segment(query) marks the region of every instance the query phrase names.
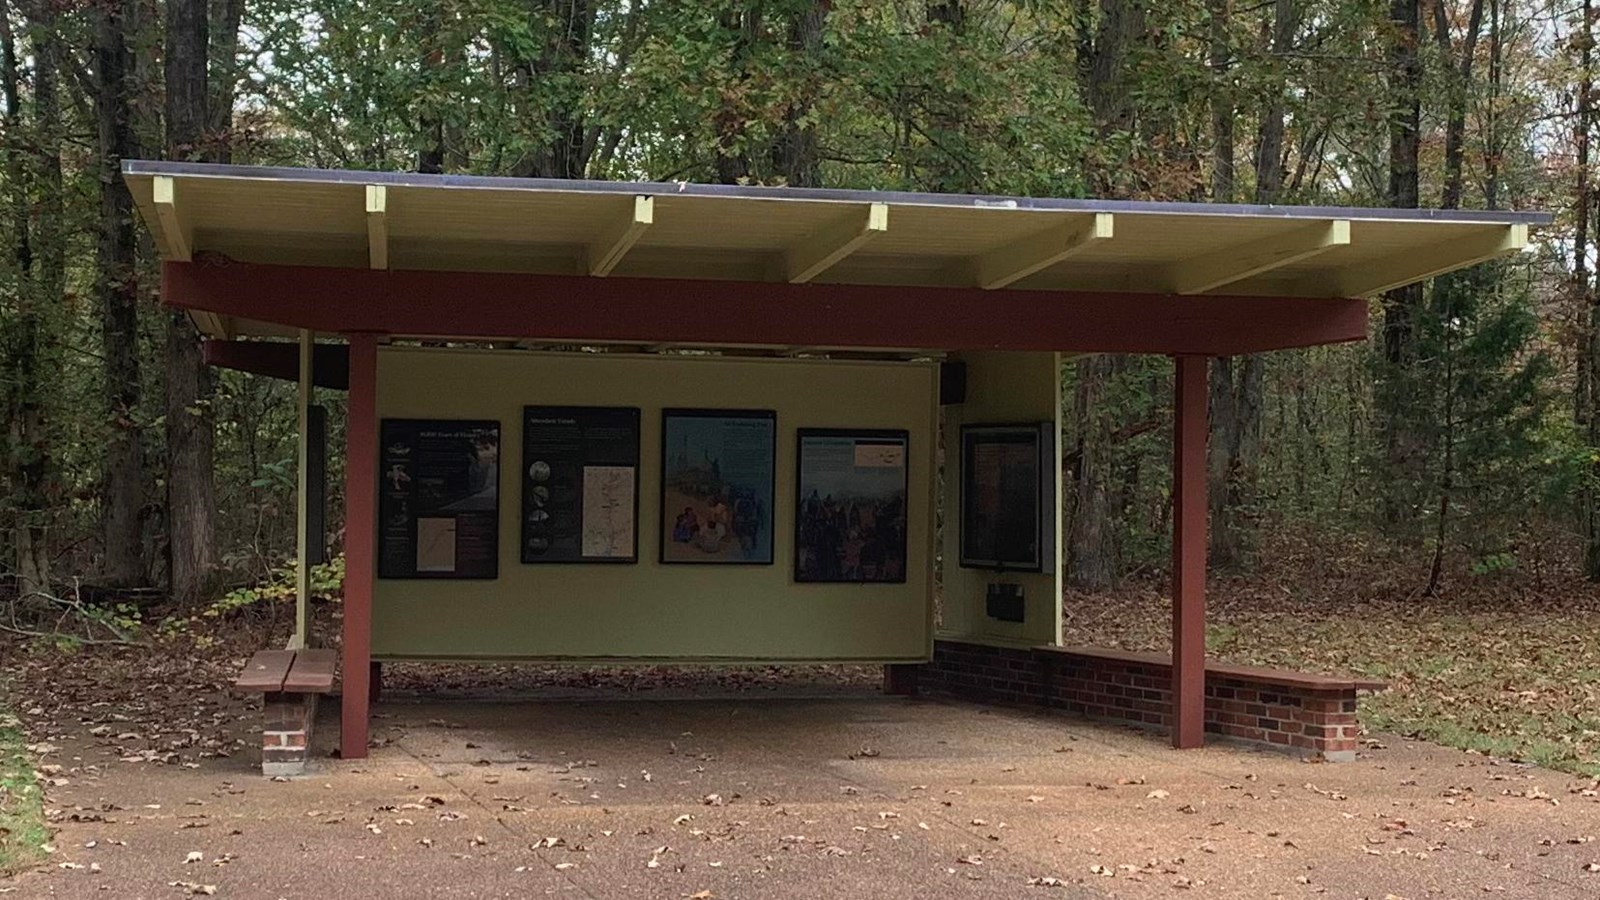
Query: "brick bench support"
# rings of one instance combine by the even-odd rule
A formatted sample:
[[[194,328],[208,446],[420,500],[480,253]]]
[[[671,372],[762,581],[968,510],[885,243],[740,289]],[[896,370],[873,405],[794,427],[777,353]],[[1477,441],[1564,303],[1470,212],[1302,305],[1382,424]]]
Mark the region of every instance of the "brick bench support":
[[[309,737],[315,717],[319,694],[312,693],[302,694],[275,692],[264,695],[264,723],[262,737],[262,774],[267,777],[289,777],[304,774],[307,758]]]
[[[318,696],[331,691],[335,678],[336,652],[331,650],[302,648],[260,651],[252,657],[235,683],[236,690],[263,694],[262,771],[268,777],[303,775],[307,761],[310,734],[316,715]]]
[[[1003,647],[939,639],[932,660],[917,677],[923,690],[982,701],[1051,706],[1092,718],[1167,730],[1173,728],[1172,665],[1169,656],[1085,647]],[[1358,743],[1357,698],[1361,692],[1382,690],[1386,685],[1379,681],[1210,663],[1205,666],[1204,728],[1207,733],[1336,761],[1353,761]]]

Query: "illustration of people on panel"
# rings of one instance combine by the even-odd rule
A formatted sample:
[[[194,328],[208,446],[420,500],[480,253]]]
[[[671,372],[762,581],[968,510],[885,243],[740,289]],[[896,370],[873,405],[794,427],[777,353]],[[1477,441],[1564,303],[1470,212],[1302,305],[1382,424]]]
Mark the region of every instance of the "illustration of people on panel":
[[[685,506],[683,510],[676,518],[672,532],[672,541],[679,543],[692,543],[700,529],[698,517],[691,506]]]

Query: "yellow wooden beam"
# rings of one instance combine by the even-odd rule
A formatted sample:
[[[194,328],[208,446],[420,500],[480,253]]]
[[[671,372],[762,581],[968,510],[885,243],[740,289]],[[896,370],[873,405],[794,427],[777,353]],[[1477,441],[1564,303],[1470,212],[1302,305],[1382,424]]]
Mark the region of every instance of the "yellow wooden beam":
[[[997,289],[1005,287],[1057,263],[1073,255],[1112,238],[1114,231],[1114,216],[1110,213],[1095,213],[1086,217],[1075,216],[1069,220],[966,261],[966,277],[983,289]]]
[[[370,268],[382,270],[389,268],[388,253],[388,232],[386,214],[386,185],[367,185],[365,191],[365,207]]]
[[[1528,246],[1529,230],[1528,224],[1483,226],[1484,230],[1452,240],[1442,240],[1423,248],[1398,251],[1378,261],[1348,273],[1339,281],[1337,295],[1349,297],[1371,296],[1444,273],[1524,250]]]
[[[189,313],[190,320],[202,334],[224,340],[231,340],[234,336],[229,319],[221,315],[212,312],[192,309]]]
[[[804,283],[812,280],[888,229],[888,204],[874,202],[854,212],[785,251],[783,263],[783,279],[791,283]]]
[[[152,178],[152,200],[161,229],[161,245],[160,250],[162,258],[169,261],[187,262],[191,260],[193,248],[192,227],[188,226],[177,208],[176,183],[171,176],[157,175]]]
[[[627,253],[653,222],[653,196],[635,196],[629,215],[619,219],[597,240],[588,247],[587,260],[589,274],[593,276],[606,276],[620,263]]]
[[[1230,247],[1183,260],[1171,266],[1166,274],[1166,282],[1173,292],[1181,294],[1199,294],[1226,286],[1350,244],[1350,222],[1342,218],[1293,228],[1284,232],[1238,246]]]

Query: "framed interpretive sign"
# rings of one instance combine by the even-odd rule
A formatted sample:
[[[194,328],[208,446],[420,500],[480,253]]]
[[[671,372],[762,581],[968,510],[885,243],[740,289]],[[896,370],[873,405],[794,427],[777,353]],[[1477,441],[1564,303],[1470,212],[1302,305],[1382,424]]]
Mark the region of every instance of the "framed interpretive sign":
[[[521,539],[520,559],[524,563],[637,563],[640,409],[620,407],[526,406],[523,412]]]
[[[773,564],[773,512],[776,453],[776,413],[769,410],[665,409],[662,415],[661,563]]]
[[[1054,474],[1056,465],[1054,427],[1052,423],[994,426],[964,426],[961,430],[961,485],[960,566],[1011,571],[1048,573],[1054,569],[1055,515]]]
[[[797,496],[795,530],[795,580],[799,582],[905,583],[907,566],[908,432],[899,430],[801,429],[797,433]]]
[[[492,579],[498,577],[498,492],[500,424],[494,421],[466,420],[384,419],[381,423],[381,460],[379,472],[379,578]]]

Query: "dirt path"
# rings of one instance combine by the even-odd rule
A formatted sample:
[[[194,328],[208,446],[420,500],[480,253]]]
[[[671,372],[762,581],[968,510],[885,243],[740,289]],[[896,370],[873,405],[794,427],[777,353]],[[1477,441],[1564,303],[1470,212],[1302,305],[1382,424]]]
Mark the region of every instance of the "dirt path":
[[[263,781],[252,749],[252,720],[223,692],[200,705],[221,727],[165,757],[99,721],[121,715],[116,704],[91,705],[52,735],[50,805],[57,850],[46,867],[0,884],[15,896],[171,897],[209,889],[228,897],[379,897],[421,890],[440,897],[1167,897],[1404,897],[1590,898],[1600,893],[1600,808],[1595,786],[1561,774],[1388,738],[1350,765],[1321,765],[1227,747],[1179,754],[1148,735],[1043,714],[865,695],[823,697],[734,696],[720,700],[602,699],[500,703],[393,700],[380,706],[373,758],[357,764],[323,760],[314,776],[290,782]]]

